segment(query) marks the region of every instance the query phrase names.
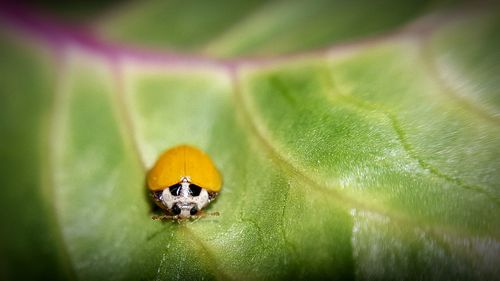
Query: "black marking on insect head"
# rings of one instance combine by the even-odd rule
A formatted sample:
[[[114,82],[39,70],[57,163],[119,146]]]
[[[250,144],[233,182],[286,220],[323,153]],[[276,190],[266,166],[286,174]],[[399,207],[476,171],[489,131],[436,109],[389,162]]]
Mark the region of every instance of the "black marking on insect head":
[[[169,188],[170,193],[174,196],[178,196],[180,195],[181,187],[182,187],[181,184],[176,184],[170,187]]]
[[[192,195],[194,197],[199,196],[202,189],[202,188],[194,184],[190,184],[189,187],[189,191],[190,195]]]

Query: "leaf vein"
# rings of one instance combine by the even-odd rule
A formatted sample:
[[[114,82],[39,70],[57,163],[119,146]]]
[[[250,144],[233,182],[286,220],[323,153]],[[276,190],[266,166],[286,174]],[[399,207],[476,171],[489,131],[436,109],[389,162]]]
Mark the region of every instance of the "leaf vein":
[[[339,205],[348,208],[353,207],[366,210],[387,217],[401,225],[409,225],[416,229],[421,229],[436,236],[438,233],[452,235],[458,237],[463,237],[457,233],[455,228],[431,224],[421,220],[415,219],[404,214],[391,213],[388,209],[383,206],[377,205],[370,201],[363,201],[348,195],[343,194],[336,188],[332,186],[324,186],[311,177],[289,159],[285,158],[278,150],[269,138],[264,128],[258,125],[251,116],[257,116],[252,111],[250,101],[247,101],[243,93],[240,85],[238,69],[232,69],[229,74],[233,83],[233,93],[235,97],[235,105],[240,108],[239,113],[242,114],[242,120],[249,126],[249,130],[255,138],[269,154],[270,159],[281,169],[286,172],[291,176],[298,178],[306,184],[322,191]]]
[[[419,157],[414,147],[410,141],[399,120],[395,114],[379,105],[365,101],[351,95],[344,95],[342,94],[337,96],[344,101],[364,110],[376,111],[384,115],[389,120],[394,131],[401,145],[410,158],[416,161],[422,169],[428,171],[432,174],[462,188],[474,191],[482,194],[498,205],[499,203],[498,199],[495,195],[485,188],[481,186],[466,183],[463,179],[449,175],[430,163]]]

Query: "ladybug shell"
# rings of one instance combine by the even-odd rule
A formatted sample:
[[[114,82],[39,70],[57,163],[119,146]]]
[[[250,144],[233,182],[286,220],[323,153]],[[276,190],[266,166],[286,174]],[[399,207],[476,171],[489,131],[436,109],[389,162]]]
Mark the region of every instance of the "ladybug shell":
[[[173,185],[180,183],[183,177],[188,178],[190,182],[203,188],[210,192],[220,192],[222,182],[220,174],[209,156],[199,149],[188,145],[181,145],[172,148],[166,151],[159,157],[154,166],[149,172],[147,178],[148,188],[152,191],[160,191]]]

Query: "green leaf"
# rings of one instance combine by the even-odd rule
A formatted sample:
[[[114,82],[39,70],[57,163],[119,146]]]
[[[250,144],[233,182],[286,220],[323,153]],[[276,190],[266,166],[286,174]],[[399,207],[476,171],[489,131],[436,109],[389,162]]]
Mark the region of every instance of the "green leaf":
[[[500,125],[499,120],[500,23],[495,9],[450,8],[449,4],[434,3],[407,5],[390,1],[345,3],[328,1],[311,4],[297,1],[249,2],[231,6],[224,1],[191,3],[171,1],[131,4],[93,25],[100,35],[79,33],[28,14],[24,18],[5,15],[0,35],[0,105],[1,157],[0,276],[2,280],[25,279],[132,280],[214,279],[275,280],[303,279],[364,280],[492,280],[498,277],[500,226]],[[207,209],[221,214],[183,222],[151,220],[154,210],[145,185],[146,174],[163,150],[186,142],[207,151],[223,175],[224,185],[220,195]],[[261,55],[269,58],[222,60],[166,52],[164,46],[217,56]],[[324,49],[293,56],[272,56],[329,45]],[[388,35],[337,45],[342,40],[371,36],[382,31]],[[428,10],[427,14],[403,28],[401,24]],[[123,42],[144,45],[135,51]],[[152,53],[143,46],[159,47]],[[235,13],[220,12],[223,7]]]
[[[33,45],[34,41],[0,30],[0,86],[0,128],[1,132],[0,149],[0,180],[2,188],[0,199],[1,212],[0,217],[0,280],[17,279],[30,279],[42,276],[50,276],[55,280],[63,280],[65,275],[70,273],[65,261],[65,251],[51,204],[52,204],[51,168],[47,163],[49,147],[48,141],[50,124],[50,113],[52,109],[53,95],[55,91],[56,67],[51,60],[49,49],[43,48],[35,50],[27,46]]]
[[[345,1],[315,0],[309,1],[291,0],[258,0],[238,2],[226,0],[214,1],[151,1],[143,2],[139,5],[130,5],[110,12],[115,16],[104,19],[98,26],[100,31],[105,37],[124,42],[145,44],[154,47],[164,47],[184,51],[188,50],[223,57],[239,55],[268,55],[292,52],[327,46],[335,42],[369,35],[393,28],[415,17],[430,6],[438,4],[428,1],[397,1],[393,0],[373,1]]]

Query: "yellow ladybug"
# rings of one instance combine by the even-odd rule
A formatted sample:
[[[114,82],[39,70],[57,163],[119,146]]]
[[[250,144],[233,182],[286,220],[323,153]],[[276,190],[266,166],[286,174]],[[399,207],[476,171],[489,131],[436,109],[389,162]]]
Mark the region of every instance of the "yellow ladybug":
[[[207,154],[197,148],[187,145],[181,145],[172,148],[166,151],[159,157],[154,166],[149,172],[147,178],[148,187],[154,200],[157,205],[166,211],[171,216],[164,216],[161,218],[188,218],[195,217],[198,212],[208,205],[211,201],[215,199],[221,189],[222,181],[220,174],[212,161]]]

